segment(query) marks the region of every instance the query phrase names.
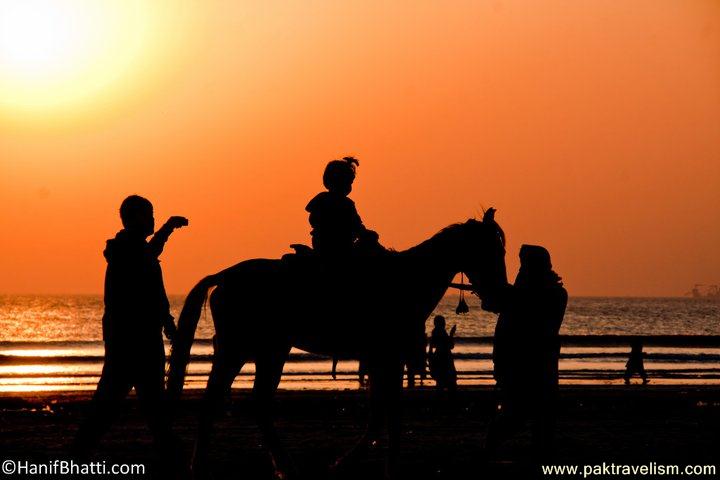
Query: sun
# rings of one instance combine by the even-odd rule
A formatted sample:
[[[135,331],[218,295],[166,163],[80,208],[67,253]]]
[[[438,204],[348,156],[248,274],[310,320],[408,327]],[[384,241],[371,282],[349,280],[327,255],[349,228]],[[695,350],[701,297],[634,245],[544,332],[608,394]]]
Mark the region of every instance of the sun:
[[[82,109],[93,103],[98,104],[106,103],[140,81],[149,69],[148,64],[162,55],[163,33],[174,28],[172,16],[162,16],[162,2],[142,0],[0,0],[0,113],[16,112],[47,113]]]
[[[53,75],[63,75],[81,65],[92,53],[92,43],[97,35],[86,12],[78,8],[73,8],[67,3],[55,0],[34,0],[12,1],[3,0],[0,18],[0,60],[3,70],[30,81]]]

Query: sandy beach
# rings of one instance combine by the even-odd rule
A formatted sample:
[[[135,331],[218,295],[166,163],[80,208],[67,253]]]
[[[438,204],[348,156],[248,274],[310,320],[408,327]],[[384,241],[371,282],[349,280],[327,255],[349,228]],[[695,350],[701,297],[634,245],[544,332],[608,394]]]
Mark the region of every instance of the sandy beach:
[[[720,441],[720,388],[708,386],[567,386],[562,389],[562,409],[559,419],[556,464],[591,465],[614,462],[618,464],[717,464]],[[479,478],[542,477],[539,467],[532,465],[528,431],[509,442],[493,461],[478,461],[487,423],[494,409],[494,391],[490,388],[461,389],[453,403],[438,399],[431,389],[407,391],[404,397],[404,446],[401,458],[403,478]],[[350,446],[362,429],[367,411],[366,392],[348,391],[280,391],[276,400],[278,427],[296,464],[299,478],[327,479],[327,467],[333,459]],[[5,393],[0,398],[1,450],[4,458],[22,458],[43,461],[67,458],[67,447],[86,410],[90,392],[65,392],[35,394]],[[234,390],[225,415],[218,421],[212,457],[214,478],[270,479],[269,463],[260,446],[260,439],[252,417],[252,408],[247,390]],[[97,458],[119,463],[144,463],[152,470],[151,440],[133,395],[126,403],[127,407],[97,451]],[[193,391],[186,394],[177,414],[175,428],[190,454],[201,392]],[[341,478],[364,479],[382,478],[382,448]],[[157,478],[150,473],[145,478]]]

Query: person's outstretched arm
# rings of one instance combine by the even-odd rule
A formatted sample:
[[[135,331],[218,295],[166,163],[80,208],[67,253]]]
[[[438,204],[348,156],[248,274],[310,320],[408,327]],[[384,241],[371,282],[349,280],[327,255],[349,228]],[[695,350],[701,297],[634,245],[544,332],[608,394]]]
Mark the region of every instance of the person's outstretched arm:
[[[158,229],[148,243],[150,247],[152,254],[157,257],[162,253],[165,244],[174,230],[188,225],[189,223],[187,218],[180,216],[172,216],[167,221],[160,229]]]

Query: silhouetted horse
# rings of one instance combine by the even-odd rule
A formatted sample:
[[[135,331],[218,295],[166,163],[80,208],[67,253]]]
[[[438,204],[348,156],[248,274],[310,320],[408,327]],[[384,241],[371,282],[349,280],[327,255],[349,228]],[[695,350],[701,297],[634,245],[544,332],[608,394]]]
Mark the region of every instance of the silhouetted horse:
[[[362,452],[376,439],[386,421],[388,429],[388,469],[392,470],[396,456],[399,430],[398,403],[402,388],[403,364],[412,353],[413,334],[427,319],[441,299],[455,275],[464,272],[483,301],[483,308],[494,311],[493,299],[507,284],[504,256],[504,242],[498,225],[471,220],[464,223],[451,225],[421,244],[402,252],[390,251],[342,266],[323,265],[321,260],[303,260],[300,256],[293,262],[263,259],[248,260],[202,280],[189,292],[179,320],[178,333],[171,356],[168,386],[169,397],[176,400],[182,391],[191,345],[204,302],[210,289],[216,287],[209,298],[216,332],[213,363],[206,390],[193,463],[195,472],[204,468],[213,420],[240,369],[247,361],[255,361],[256,369],[253,391],[261,434],[272,458],[276,476],[282,478],[290,462],[280,445],[273,423],[271,404],[291,347],[329,356],[366,358],[368,363],[371,412],[367,431],[353,449],[337,461],[333,468],[338,469]]]

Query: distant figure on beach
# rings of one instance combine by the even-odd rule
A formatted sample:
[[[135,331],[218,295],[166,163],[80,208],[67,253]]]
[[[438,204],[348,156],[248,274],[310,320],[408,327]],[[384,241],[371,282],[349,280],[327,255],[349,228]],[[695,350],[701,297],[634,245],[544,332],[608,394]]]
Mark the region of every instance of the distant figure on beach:
[[[636,339],[631,342],[631,351],[626,365],[626,369],[624,375],[624,381],[626,385],[629,384],[632,377],[637,374],[641,377],[643,385],[647,384],[649,381],[644,366],[644,359],[643,344],[641,340]]]
[[[492,454],[502,442],[524,427],[528,420],[532,421],[533,443],[538,454],[544,455],[551,452],[554,438],[556,407],[558,391],[558,366],[560,351],[559,332],[567,304],[567,294],[558,275],[553,271],[549,252],[543,246],[523,245],[520,251],[521,266],[514,285],[510,287],[496,326],[493,350],[494,374],[497,384],[499,399],[496,415],[489,427],[486,439],[486,453]]]
[[[340,160],[334,160],[328,163],[323,174],[323,183],[327,190],[316,195],[306,206],[311,226],[312,245],[315,252],[326,257],[335,258],[348,258],[352,254],[356,241],[363,239],[369,242],[377,242],[377,234],[365,227],[356,209],[355,204],[348,196],[351,192],[356,173],[356,167],[360,165],[355,157],[345,157]]]
[[[434,327],[431,334],[428,350],[428,356],[431,375],[436,382],[436,386],[439,391],[446,390],[452,393],[456,390],[457,384],[457,374],[452,353],[454,346],[454,337],[456,330],[456,326],[452,326],[449,335],[446,330],[446,321],[443,315],[437,315],[434,319]]]
[[[169,460],[176,450],[177,442],[171,430],[164,398],[165,355],[162,332],[172,341],[176,332],[164,286],[159,257],[169,237],[174,230],[189,224],[185,217],[173,216],[146,242],[155,229],[152,203],[145,198],[135,195],[126,198],[119,209],[123,227],[107,244],[104,254],[107,261],[104,296],[103,335],[105,354],[102,374],[92,401],[90,415],[81,426],[76,438],[75,453],[82,455],[88,454],[108,429],[120,410],[121,402],[134,387],[155,441],[155,445],[162,459]]]
[[[428,339],[423,325],[421,330],[418,330],[410,345],[410,350],[407,354],[407,359],[405,365],[407,376],[407,386],[411,389],[415,387],[416,377],[418,377],[421,386],[423,385],[427,374],[427,363],[426,352],[428,345]]]

